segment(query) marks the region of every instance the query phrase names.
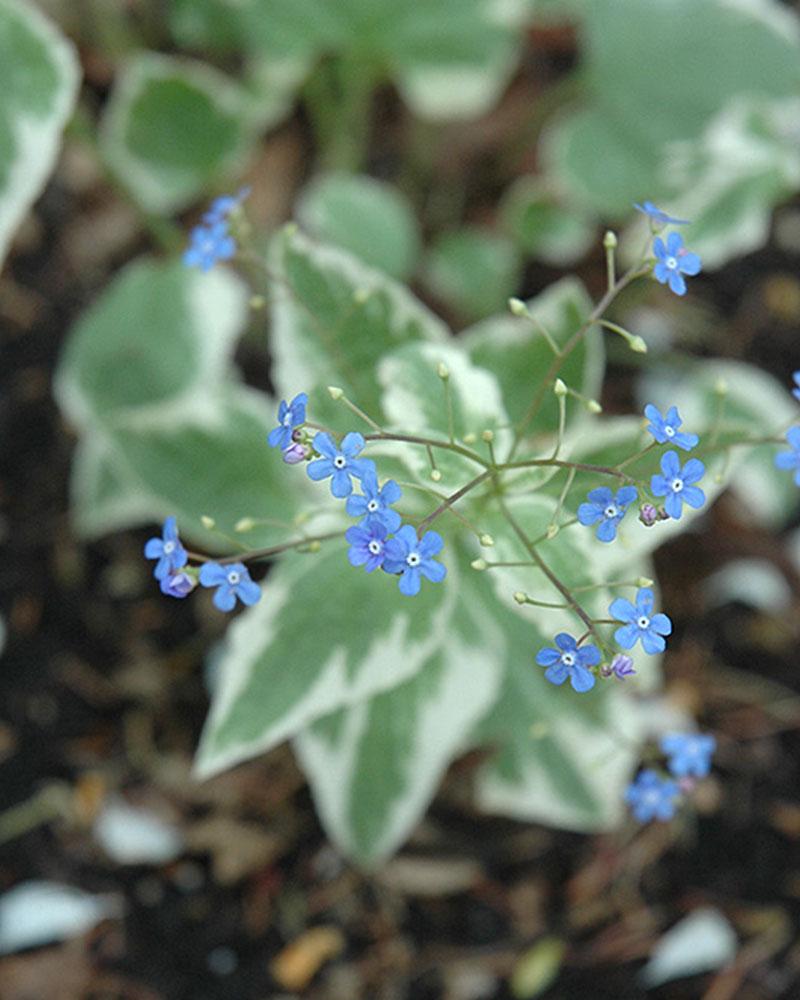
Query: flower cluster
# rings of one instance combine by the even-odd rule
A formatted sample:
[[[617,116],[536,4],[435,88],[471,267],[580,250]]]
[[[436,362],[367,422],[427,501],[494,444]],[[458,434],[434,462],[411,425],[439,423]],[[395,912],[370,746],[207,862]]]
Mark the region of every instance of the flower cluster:
[[[684,246],[682,236],[676,232],[669,232],[665,242],[660,236],[656,236],[653,242],[653,251],[656,259],[653,270],[654,277],[662,284],[668,284],[672,292],[680,296],[686,295],[686,285],[684,276],[694,276],[701,272],[701,258],[695,253],[688,251]],[[653,232],[657,232],[667,225],[689,225],[689,220],[673,217],[659,209],[649,200],[641,204],[637,203],[633,206],[649,218]]]
[[[292,464],[308,459],[307,474],[314,482],[329,479],[333,497],[346,500],[346,511],[352,517],[360,518],[359,523],[347,529],[344,536],[349,544],[348,560],[355,567],[364,567],[369,574],[378,569],[398,577],[399,590],[407,597],[420,593],[422,576],[436,584],[446,577],[446,567],[435,559],[443,547],[443,540],[436,531],[428,531],[420,538],[412,524],[401,525],[401,515],[391,507],[400,500],[403,491],[393,479],[379,485],[375,464],[372,460],[359,457],[366,443],[361,433],[350,432],[337,444],[329,433],[320,430],[311,441],[305,431],[307,394],[301,393],[289,404],[281,400],[278,412],[278,426],[271,431],[268,439],[270,446],[283,448],[284,460]],[[301,449],[300,457],[294,458],[294,449]],[[355,482],[360,486],[361,493],[354,493]]]
[[[672,633],[672,623],[668,616],[659,612],[654,613],[654,593],[650,588],[639,588],[634,604],[623,598],[616,598],[608,608],[612,619],[623,624],[614,633],[615,642],[624,650],[631,650],[639,641],[647,654],[662,653],[667,645],[664,637]],[[562,685],[568,678],[574,690],[581,693],[591,690],[595,685],[596,677],[589,668],[598,666],[603,656],[597,646],[590,644],[581,646],[568,632],[555,635],[556,648],[546,647],[537,652],[536,663],[546,667],[545,678],[553,684]],[[600,666],[598,673],[603,678],[615,677],[619,680],[636,673],[632,657],[618,653],[613,656],[609,665]]]
[[[228,260],[234,256],[237,249],[236,242],[230,232],[230,218],[239,208],[249,193],[249,188],[243,188],[235,195],[226,195],[216,198],[204,216],[202,224],[193,228],[190,234],[189,245],[183,254],[183,263],[188,267],[196,267],[205,272],[209,271],[217,261]]]
[[[244,563],[220,563],[206,560],[198,569],[188,566],[189,556],[180,540],[174,515],[164,521],[162,536],[149,539],[143,548],[146,558],[155,559],[154,577],[159,580],[162,593],[177,598],[185,598],[199,583],[204,587],[217,588],[212,601],[218,609],[225,612],[232,611],[238,598],[245,605],[254,605],[261,597],[260,587],[251,579]]]
[[[625,798],[637,820],[643,824],[654,820],[667,821],[673,818],[682,795],[691,792],[697,779],[705,778],[710,772],[712,756],[716,748],[716,738],[707,734],[685,733],[670,733],[661,738],[660,748],[665,757],[669,775],[664,775],[651,768],[643,769],[626,789]]]
[[[661,475],[653,475],[649,486],[653,498],[666,498],[661,507],[647,500],[640,507],[639,518],[647,527],[667,518],[680,519],[683,503],[698,509],[705,501],[705,493],[694,485],[705,475],[705,466],[698,459],[691,459],[681,468],[676,451],[670,450],[663,455],[661,461]],[[616,538],[618,527],[631,504],[637,501],[640,494],[634,485],[625,485],[614,494],[608,487],[599,487],[589,491],[586,501],[578,506],[577,519],[583,525],[597,525],[596,536],[599,541],[610,543]],[[677,407],[671,406],[664,415],[652,403],[645,405],[644,414],[648,421],[647,429],[656,444],[672,444],[686,451],[692,450],[699,442],[698,435],[680,430],[682,423]]]

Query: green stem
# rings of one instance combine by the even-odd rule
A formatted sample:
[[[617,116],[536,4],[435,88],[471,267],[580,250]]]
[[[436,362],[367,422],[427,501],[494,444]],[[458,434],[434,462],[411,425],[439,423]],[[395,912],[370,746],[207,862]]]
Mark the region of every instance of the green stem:
[[[477,463],[486,469],[490,468],[491,464],[483,459],[475,452],[463,446],[444,441],[411,435],[383,431],[379,433],[364,435],[366,441],[396,441],[417,444],[427,447],[449,450],[461,455]]]
[[[449,496],[429,515],[421,522],[417,530],[418,536],[424,530],[441,514],[452,507],[452,505],[492,475],[491,470],[486,470]]]
[[[309,536],[265,548],[245,551],[236,555],[218,558],[197,553],[187,550],[187,554],[190,559],[200,563],[213,562],[223,565],[238,562],[248,562],[271,558],[284,552],[303,547],[311,544],[344,537],[344,531],[336,531],[314,536]]]
[[[569,606],[585,625],[590,633],[596,637],[598,642],[602,642],[596,632],[591,618],[574,597],[569,589],[546,564],[525,532],[511,513],[502,499],[498,498],[501,511],[531,558],[564,598]]]
[[[591,326],[598,322],[604,313],[621,291],[637,278],[647,273],[640,263],[631,268],[604,294],[583,324],[577,329],[553,359],[545,375],[526,412],[515,430],[514,438],[506,459],[508,463],[513,457],[529,426],[539,411],[549,388],[564,361],[579,343]]]

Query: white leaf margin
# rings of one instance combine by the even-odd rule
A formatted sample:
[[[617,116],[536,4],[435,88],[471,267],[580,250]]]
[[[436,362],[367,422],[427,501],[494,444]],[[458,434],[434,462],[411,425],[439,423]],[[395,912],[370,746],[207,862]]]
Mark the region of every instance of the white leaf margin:
[[[181,77],[190,85],[203,92],[222,112],[240,123],[241,129],[239,140],[221,160],[213,171],[221,175],[240,166],[252,132],[250,117],[253,98],[237,83],[218,70],[204,63],[185,57],[169,56],[153,52],[139,52],[129,61],[116,80],[113,91],[104,111],[99,130],[100,148],[108,164],[145,210],[157,214],[168,214],[187,206],[204,186],[207,179],[195,170],[176,167],[142,158],[129,148],[125,140],[125,133],[131,109],[140,94],[151,81]]]
[[[9,12],[11,17],[18,16],[26,22],[28,28],[45,43],[61,80],[54,104],[49,115],[43,118],[28,114],[14,114],[10,123],[18,145],[18,151],[11,166],[9,179],[0,192],[0,268],[9,248],[13,235],[29,208],[41,192],[56,160],[61,143],[61,133],[71,115],[77,99],[81,76],[77,52],[73,44],[31,3],[22,3],[17,0],[0,0],[0,18]]]
[[[348,677],[347,655],[343,648],[333,645],[329,658],[320,668],[315,682],[280,720],[253,739],[231,743],[223,750],[213,750],[213,733],[220,727],[245,688],[259,658],[269,647],[283,608],[293,599],[292,580],[279,579],[277,572],[272,575],[269,598],[244,611],[228,630],[225,649],[219,661],[220,677],[211,709],[205,723],[194,766],[194,776],[203,780],[237,764],[267,751],[338,708],[355,704],[378,692],[386,690],[417,674],[425,661],[445,640],[456,599],[458,584],[456,568],[452,567],[441,605],[433,615],[431,631],[423,638],[413,642],[414,632],[413,608],[401,606],[384,633],[376,637],[360,658],[360,669],[351,670],[352,679]],[[314,571],[314,565],[307,565],[300,575]]]
[[[123,425],[127,429],[153,429],[168,424],[177,427],[195,423],[207,426],[217,426],[223,418],[222,407],[215,402],[214,394],[203,391],[223,382],[231,372],[231,359],[236,342],[243,331],[249,315],[248,294],[243,282],[228,269],[218,268],[206,274],[186,268],[186,305],[189,323],[198,348],[197,375],[177,396],[150,405],[119,408],[109,420],[95,412],[91,402],[81,389],[77,375],[67,363],[67,358],[62,358],[54,379],[54,394],[59,405],[72,423],[81,430],[89,430],[95,427]],[[135,260],[122,269],[114,279],[114,285],[122,283],[130,272],[145,268],[157,269],[160,265],[151,258],[143,257]]]
[[[424,704],[417,716],[412,753],[404,762],[405,786],[394,802],[389,821],[367,857],[359,856],[347,819],[350,803],[350,781],[361,739],[369,722],[370,700],[364,700],[349,711],[335,747],[309,729],[302,730],[293,742],[293,748],[310,785],[316,807],[332,840],[348,856],[355,856],[364,867],[374,868],[384,861],[405,841],[433,796],[444,772],[455,755],[469,745],[471,729],[496,700],[502,677],[502,670],[497,662],[504,645],[502,633],[489,617],[475,608],[470,610],[480,623],[484,642],[479,646],[461,641],[457,633],[451,634],[441,650],[443,666],[437,691]],[[412,684],[421,678],[418,672],[408,683]],[[391,697],[395,688],[377,697]]]

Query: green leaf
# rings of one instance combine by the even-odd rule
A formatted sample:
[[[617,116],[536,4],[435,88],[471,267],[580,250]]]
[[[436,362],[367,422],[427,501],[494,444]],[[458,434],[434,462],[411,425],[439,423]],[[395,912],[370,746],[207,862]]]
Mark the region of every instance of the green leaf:
[[[674,0],[668,6],[656,0],[593,0],[582,4],[585,57],[582,78],[591,106],[559,121],[544,145],[549,174],[584,204],[604,214],[629,212],[631,202],[647,197],[657,201],[690,189],[696,178],[676,174],[665,167],[671,145],[678,140],[696,140],[716,115],[742,97],[793,97],[800,83],[800,48],[795,17],[772,3],[732,3],[727,0],[711,0],[699,5],[690,0]]]
[[[516,182],[504,195],[500,209],[506,229],[526,253],[553,266],[570,266],[582,259],[590,248],[595,237],[596,227],[589,217],[559,203],[545,184],[536,177],[525,177]]]
[[[77,322],[70,333],[56,376],[56,395],[67,416],[79,427],[123,419],[158,425],[209,413],[204,387],[223,381],[231,371],[230,356],[247,316],[247,300],[242,284],[222,268],[204,275],[186,268],[178,261],[157,262],[143,258],[125,268]]]
[[[413,0],[339,0],[335,5],[322,0],[243,0],[236,14],[244,29],[243,44],[271,55],[297,55],[307,59],[331,53],[350,63],[371,62],[393,79],[408,103],[418,115],[434,119],[476,116],[488,110],[499,97],[515,68],[519,47],[519,28],[527,16],[526,4],[512,0],[499,7],[488,0],[430,0],[422,7]]]
[[[500,382],[505,406],[513,423],[518,423],[526,412],[544,374],[551,365],[553,354],[537,326],[531,320],[506,314],[491,318],[470,328],[459,338],[473,362],[493,372]],[[590,314],[593,304],[581,282],[574,278],[566,278],[556,283],[527,303],[528,309],[559,346],[563,346]],[[569,387],[590,398],[597,398],[601,389],[605,358],[601,332],[595,328],[587,334],[561,367],[559,374]],[[552,392],[548,391],[538,416],[531,425],[531,430],[554,432],[558,425],[558,406]],[[580,418],[585,413],[582,404],[567,398],[567,419]]]
[[[504,639],[501,631],[481,609],[487,585],[471,579],[463,584],[444,645],[428,659],[411,679],[318,721],[295,737],[294,745],[329,836],[345,854],[363,866],[373,867],[381,862],[405,840],[425,810],[453,756],[462,750],[473,726],[492,705],[499,686]]]
[[[673,204],[673,209],[694,221],[687,229],[686,243],[701,255],[704,268],[717,268],[733,257],[741,255],[763,245],[768,237],[773,206],[800,186],[800,157],[795,131],[800,105],[797,99],[774,101],[759,99],[741,99],[731,105],[712,120],[701,138],[694,142],[673,144],[667,170],[677,178],[686,177],[685,192]]]
[[[345,249],[366,263],[399,280],[407,278],[415,267],[420,245],[420,238],[415,217],[410,205],[396,188],[366,176],[355,176],[344,174],[331,174],[314,179],[302,192],[296,208],[297,217],[306,230],[314,237]]]
[[[63,129],[72,111],[77,95],[80,76],[79,65],[74,48],[38,10],[35,5],[14,0],[0,0],[0,267],[4,259],[14,232],[41,191],[55,163]]]
[[[273,302],[271,346],[274,358],[273,379],[284,397],[315,385],[339,384],[356,404],[370,414],[380,413],[380,400],[375,371],[378,360],[387,351],[406,343],[420,340],[443,342],[448,335],[446,327],[402,286],[342,250],[320,244],[289,227],[275,240],[272,267],[278,275]]]
[[[108,163],[145,210],[156,213],[168,213],[184,207],[213,180],[240,167],[250,139],[250,98],[242,88],[217,70],[196,61],[146,52],[137,54],[117,80],[101,124],[101,147]]]
[[[504,409],[497,381],[491,373],[472,364],[456,342],[446,345],[412,344],[386,355],[379,364],[378,375],[384,389],[382,408],[390,425],[407,434],[415,434],[447,442],[452,431],[455,441],[461,442],[467,434],[477,435],[478,440],[472,449],[487,460],[489,456],[486,444],[479,439],[483,430],[492,430],[500,455],[509,444],[508,419]],[[472,459],[438,448],[434,450],[437,465],[442,475],[440,486],[449,493],[482,471],[481,466]],[[408,450],[409,462],[420,476],[431,468],[425,448],[418,446]],[[443,364],[450,375],[445,382],[438,373]],[[446,404],[449,390],[450,410]]]
[[[425,283],[430,291],[467,319],[480,319],[503,307],[509,298],[517,289],[521,274],[522,262],[514,246],[505,238],[478,227],[466,227],[439,237],[428,253],[422,271]]]
[[[261,393],[232,384],[205,393],[209,415],[173,422],[117,421],[113,426],[91,429],[81,440],[73,469],[72,491],[75,522],[79,532],[93,537],[123,527],[176,516],[183,535],[206,549],[235,551],[236,547],[259,548],[301,537],[300,523],[306,535],[345,526],[342,518],[299,469],[286,466],[277,451],[268,447],[265,437],[275,422],[273,402]],[[235,526],[242,518],[252,518],[255,526],[245,533],[236,533]],[[204,515],[215,519],[217,530],[209,533],[199,519]]]
[[[287,557],[272,570],[261,602],[243,612],[230,628],[219,664],[219,677],[198,753],[196,772],[205,778],[270,748],[303,730],[316,719],[401,683],[415,675],[446,639],[460,582],[452,559],[443,553],[449,572],[446,586],[423,585],[421,593],[412,599],[400,595],[395,578],[379,573],[374,576],[348,564],[345,546],[333,543],[319,554]]]

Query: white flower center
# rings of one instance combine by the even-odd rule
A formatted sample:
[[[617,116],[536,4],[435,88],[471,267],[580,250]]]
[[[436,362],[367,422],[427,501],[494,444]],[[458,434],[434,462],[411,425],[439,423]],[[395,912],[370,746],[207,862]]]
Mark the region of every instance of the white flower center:
[[[227,575],[227,580],[230,585],[233,586],[237,585],[240,581],[241,578],[240,573],[234,570],[230,570]]]
[[[565,666],[569,667],[575,664],[575,658],[574,654],[567,652],[562,653],[561,660]]]
[[[671,484],[671,488],[674,493],[678,493],[682,491],[684,487],[684,483],[682,479],[676,477]]]
[[[665,264],[668,269],[673,270],[677,269],[678,265],[677,257],[670,256],[665,259]]]
[[[285,414],[283,421],[283,427],[290,427],[292,423],[292,415],[290,411]]]
[[[338,455],[334,458],[333,463],[336,469],[341,469],[345,468],[346,464],[346,460],[343,455]]]
[[[421,561],[420,555],[416,552],[412,552],[407,556],[406,561],[409,567],[415,567],[419,565]]]
[[[645,630],[649,628],[650,624],[650,620],[647,616],[643,615],[637,619],[636,624],[640,629]]]
[[[667,425],[664,429],[664,432],[667,437],[673,437],[675,433],[675,429],[671,426]]]
[[[373,555],[379,555],[382,550],[382,546],[380,542],[376,540],[371,540],[368,544],[368,548],[369,552]]]
[[[614,518],[618,515],[619,511],[616,505],[611,504],[606,507],[604,512],[604,516],[609,519]]]
[[[164,554],[169,555],[174,551],[175,547],[175,541],[166,541],[163,546],[163,550]]]
[[[368,502],[367,506],[367,510],[371,513],[378,511],[379,507],[378,503],[374,498]]]
[[[661,796],[659,790],[654,788],[651,788],[644,794],[643,799],[645,803],[655,806],[660,803]]]

